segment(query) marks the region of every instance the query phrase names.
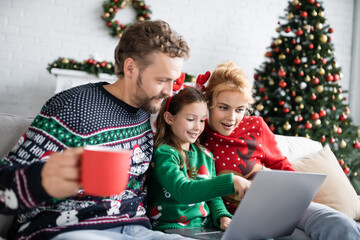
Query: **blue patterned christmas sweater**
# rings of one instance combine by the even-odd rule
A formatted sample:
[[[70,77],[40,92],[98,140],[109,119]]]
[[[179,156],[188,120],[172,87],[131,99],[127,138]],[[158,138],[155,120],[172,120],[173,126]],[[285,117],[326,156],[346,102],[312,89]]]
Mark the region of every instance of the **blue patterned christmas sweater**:
[[[145,173],[148,168],[153,152],[153,133],[151,129],[149,114],[142,110],[128,105],[106,91],[103,85],[108,83],[96,83],[83,85],[67,90],[56,95],[46,102],[40,113],[34,120],[29,128],[9,154],[0,160],[0,213],[17,215],[11,231],[12,235],[19,239],[47,239],[64,232],[83,229],[104,229],[129,224],[140,224],[150,228],[150,223],[145,214],[145,206],[146,188],[144,187]],[[74,147],[82,147],[88,145],[98,145],[130,150],[132,151],[131,165],[128,184],[126,189],[122,194],[113,196],[107,198],[88,196],[81,191],[74,197],[60,200],[50,197],[45,191],[41,183],[41,170],[50,153],[62,151],[67,148]]]

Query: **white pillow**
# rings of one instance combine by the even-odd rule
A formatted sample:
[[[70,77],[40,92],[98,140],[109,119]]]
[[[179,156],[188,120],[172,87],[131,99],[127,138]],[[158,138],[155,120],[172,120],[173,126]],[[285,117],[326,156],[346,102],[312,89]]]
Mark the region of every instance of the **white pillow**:
[[[316,153],[322,149],[322,147],[321,143],[304,137],[288,136],[280,135],[276,135],[275,133],[275,138],[278,144],[278,147],[283,154],[287,157],[290,162],[298,160],[308,156],[312,154]]]

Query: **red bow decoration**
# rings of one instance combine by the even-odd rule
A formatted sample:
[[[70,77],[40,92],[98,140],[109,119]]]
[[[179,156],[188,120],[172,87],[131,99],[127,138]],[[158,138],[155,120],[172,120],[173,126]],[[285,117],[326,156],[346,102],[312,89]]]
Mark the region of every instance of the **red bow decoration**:
[[[180,90],[184,82],[185,78],[185,73],[181,73],[180,77],[173,82],[173,91],[177,91]]]
[[[199,74],[196,81],[196,87],[200,89],[203,92],[205,92],[205,84],[209,78],[211,74],[210,71],[208,71],[204,74]]]

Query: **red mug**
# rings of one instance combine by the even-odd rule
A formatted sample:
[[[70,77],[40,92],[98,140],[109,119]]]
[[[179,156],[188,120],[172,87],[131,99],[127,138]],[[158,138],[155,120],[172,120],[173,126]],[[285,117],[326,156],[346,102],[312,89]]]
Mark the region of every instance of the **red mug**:
[[[126,188],[128,182],[131,157],[130,150],[121,150],[107,147],[95,146],[86,146],[82,155],[81,178],[82,186],[85,194],[104,197],[106,196],[117,195],[123,192]]]

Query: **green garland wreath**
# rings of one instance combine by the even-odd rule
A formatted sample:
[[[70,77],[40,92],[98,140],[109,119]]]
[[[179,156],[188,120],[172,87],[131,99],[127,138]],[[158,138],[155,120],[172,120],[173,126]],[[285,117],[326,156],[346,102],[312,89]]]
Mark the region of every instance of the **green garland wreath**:
[[[127,27],[134,23],[125,24],[121,24],[118,20],[114,21],[114,18],[119,9],[122,9],[131,5],[136,12],[136,20],[141,21],[150,20],[150,14],[152,13],[148,7],[143,0],[109,0],[108,2],[104,2],[103,5],[104,13],[102,17],[106,22],[106,26],[111,29],[111,35],[116,36],[120,38]]]

